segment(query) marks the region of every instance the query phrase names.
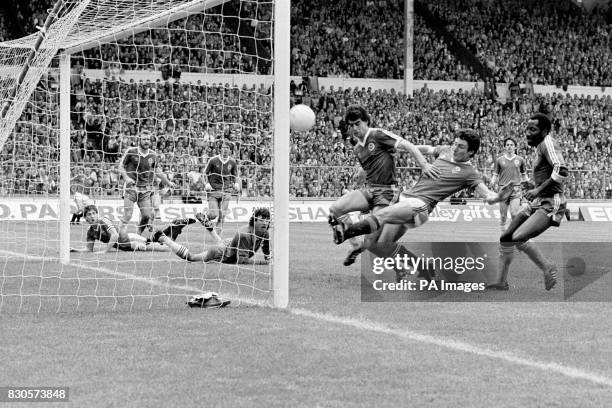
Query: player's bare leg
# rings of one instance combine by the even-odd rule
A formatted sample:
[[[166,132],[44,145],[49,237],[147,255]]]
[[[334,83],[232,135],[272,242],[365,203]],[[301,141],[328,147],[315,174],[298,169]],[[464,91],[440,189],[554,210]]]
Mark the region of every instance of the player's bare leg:
[[[120,221],[120,229],[124,229],[127,230],[127,226],[132,218],[135,201],[128,197],[128,196],[127,192],[124,198],[123,212],[123,216]]]
[[[507,217],[509,208],[509,204],[507,202],[503,201],[499,203],[500,213],[500,227],[502,234],[506,229]]]
[[[361,191],[356,190],[341,197],[330,206],[328,222],[332,228],[346,221],[353,223],[348,214],[357,211],[368,211],[370,208],[368,201]],[[351,257],[352,251],[356,252],[355,259],[363,250],[359,240],[355,239],[350,241],[353,248],[349,254]]]
[[[203,262],[206,257],[207,251],[202,251],[204,252],[198,254],[194,254],[190,253],[188,248],[182,245],[175,242],[165,235],[161,234],[158,238],[157,241],[167,246],[174,253],[180,258],[185,260],[189,262]]]
[[[409,202],[400,202],[381,209],[376,215],[372,215],[361,221],[346,228],[341,224],[334,229],[334,243],[339,244],[348,239],[357,236],[369,234],[381,228],[386,224],[404,224],[414,222],[414,218],[416,211]]]
[[[153,231],[153,221],[154,217],[153,208],[151,197],[151,192],[147,193],[143,193],[139,199],[137,203],[141,212],[141,216],[138,227],[138,233],[141,234],[146,229],[151,232]]]
[[[221,230],[223,229],[224,220],[227,213],[229,209],[229,201],[230,203],[229,195],[226,199],[225,195],[220,199],[219,206],[219,214],[217,222],[217,228]]]
[[[132,233],[128,233],[130,244],[133,251],[163,252],[167,252],[170,251],[170,248],[163,245],[155,242],[151,242],[145,238],[138,234]]]
[[[513,240],[521,243],[517,245],[517,249],[525,253],[536,265],[542,271],[546,290],[552,289],[555,285],[557,281],[557,268],[552,262],[543,255],[534,242],[530,242],[529,239],[539,236],[551,226],[551,219],[545,211],[538,210],[527,219],[512,235]]]
[[[216,197],[212,197],[209,193],[208,204],[208,209],[206,213],[210,221],[213,221],[218,218],[220,214],[219,203],[218,199]]]
[[[366,244],[365,239],[361,239],[357,237],[350,238],[348,241],[351,246],[351,248],[347,254],[343,262],[343,266],[349,266],[353,264],[361,253],[367,248],[365,248]],[[338,217],[338,221],[339,221],[346,225],[352,225],[353,220],[349,214],[346,214]]]
[[[544,211],[536,211],[534,214],[520,213],[511,221],[510,225],[504,234],[500,237],[500,260],[499,264],[500,276],[499,282],[489,286],[490,289],[508,290],[507,276],[514,256],[514,249],[515,247],[526,254],[536,265],[543,272],[546,291],[552,289],[556,283],[556,266],[545,257],[533,242],[528,240],[541,234],[550,227],[550,218]]]

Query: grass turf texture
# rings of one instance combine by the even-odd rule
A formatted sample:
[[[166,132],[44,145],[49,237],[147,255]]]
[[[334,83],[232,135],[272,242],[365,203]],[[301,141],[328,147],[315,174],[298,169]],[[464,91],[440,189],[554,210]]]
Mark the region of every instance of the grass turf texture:
[[[83,258],[92,266],[115,270],[115,260],[125,261],[119,269],[145,279],[115,290],[130,307],[115,307],[112,313],[85,295],[77,313],[70,302],[65,304],[69,313],[55,313],[54,305],[36,305],[43,313],[2,313],[0,385],[47,385],[70,386],[70,406],[193,406],[200,404],[223,406],[420,406],[478,406],[487,407],[564,406],[601,407],[612,401],[612,387],[583,379],[572,378],[555,371],[522,365],[453,348],[454,342],[496,352],[506,352],[530,360],[573,367],[610,379],[612,374],[611,304],[602,302],[451,303],[447,302],[360,303],[360,262],[347,269],[340,264],[348,247],[334,247],[326,224],[292,224],[291,231],[290,310],[282,311],[244,305],[221,310],[188,309],[183,305],[190,291],[178,289],[185,286],[213,290],[222,283],[225,271],[182,263],[173,254],[113,254],[118,258]],[[497,223],[431,224],[410,232],[403,241],[462,240],[494,241],[498,233]],[[541,241],[609,241],[605,224],[571,222],[542,236]],[[538,272],[524,268],[515,289],[545,293]],[[6,257],[4,271],[18,267],[38,273],[41,267],[52,268],[54,264]],[[20,246],[15,237],[24,236],[22,224],[2,227],[13,234],[2,239],[2,248],[17,252]],[[32,240],[28,251],[43,256],[46,231],[38,227],[39,239]],[[132,301],[133,294],[165,292],[171,295]],[[199,242],[196,227],[182,239]],[[66,274],[90,276],[92,271],[64,270]],[[146,279],[167,282],[172,287],[147,284]],[[107,295],[110,288],[103,285],[93,294]],[[432,345],[427,336],[451,346]],[[511,293],[491,293],[492,300]],[[80,227],[72,227],[73,234],[80,234]],[[412,338],[424,334],[425,340]]]

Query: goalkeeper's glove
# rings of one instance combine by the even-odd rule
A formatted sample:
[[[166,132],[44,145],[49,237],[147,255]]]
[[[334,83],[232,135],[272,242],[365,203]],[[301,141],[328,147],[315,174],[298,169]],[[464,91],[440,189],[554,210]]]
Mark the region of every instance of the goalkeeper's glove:
[[[206,183],[205,188],[206,191],[211,191],[212,189],[212,185],[211,187],[210,183]]]
[[[240,191],[241,190],[241,186],[240,183],[236,182],[234,185],[234,187],[236,191]]]

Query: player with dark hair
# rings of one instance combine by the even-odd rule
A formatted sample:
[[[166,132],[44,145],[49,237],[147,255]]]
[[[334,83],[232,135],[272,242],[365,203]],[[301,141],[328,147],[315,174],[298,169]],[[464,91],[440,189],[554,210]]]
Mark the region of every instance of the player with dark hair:
[[[153,211],[152,198],[154,187],[154,183],[156,176],[160,178],[164,184],[171,188],[176,187],[159,168],[157,154],[151,148],[151,133],[146,130],[141,130],[139,137],[139,146],[128,148],[120,162],[119,169],[125,182],[124,189],[124,215],[121,221],[121,230],[126,229],[132,217],[134,204],[138,205],[141,215],[138,227],[138,232],[142,233],[146,227],[151,231],[154,217]]]
[[[351,224],[350,212],[358,212],[371,211],[375,214],[385,207],[398,201],[400,191],[397,186],[395,161],[394,152],[399,151],[409,152],[415,159],[421,168],[424,175],[433,179],[437,178],[439,173],[435,166],[428,163],[416,146],[401,137],[383,129],[370,127],[371,120],[365,109],[360,106],[349,106],[344,119],[347,126],[347,133],[355,141],[354,152],[365,174],[365,188],[360,189],[347,193],[332,204],[329,210],[329,224],[333,227],[339,224]],[[351,243],[353,248],[346,257],[344,264],[348,265],[352,264],[360,253],[378,240],[378,234],[367,236],[362,244],[354,239]],[[391,226],[387,235],[391,239],[395,238]]]
[[[224,219],[229,207],[232,194],[240,194],[240,185],[238,179],[238,168],[236,160],[230,157],[232,143],[224,140],[221,145],[221,150],[220,154],[211,158],[207,164],[203,175],[208,204],[208,215],[211,220],[217,219],[217,227],[222,228]]]
[[[521,182],[528,182],[525,166],[525,160],[516,154],[516,142],[512,137],[508,137],[503,140],[504,153],[496,159],[491,185],[498,183],[500,187],[506,185],[511,182],[514,183],[514,191],[507,199],[500,202],[500,223],[502,232],[505,231],[508,211],[509,211],[512,219],[517,214],[520,209],[521,193]]]
[[[190,262],[216,262],[234,264],[267,264],[270,259],[270,243],[268,230],[270,225],[270,211],[266,208],[256,208],[251,216],[248,226],[244,226],[229,239],[222,240],[215,231],[209,218],[205,215],[200,214],[196,216],[211,234],[215,243],[200,253],[192,254],[188,248],[175,242],[162,231],[156,231],[152,239],[166,245],[179,257]],[[264,261],[256,261],[252,259],[260,248],[264,255]]]
[[[476,192],[483,197],[487,203],[492,204],[504,199],[512,193],[513,184],[505,185],[498,194],[490,190],[484,183],[480,174],[470,159],[478,152],[480,145],[480,136],[474,131],[470,129],[461,129],[456,132],[453,146],[418,146],[420,151],[436,158],[433,164],[439,171],[439,177],[433,178],[423,174],[410,190],[402,194],[402,199],[397,203],[381,209],[376,213],[359,222],[349,226],[340,223],[334,227],[334,240],[337,245],[349,238],[382,230],[380,242],[394,242],[398,240],[397,233],[403,234],[409,228],[415,228],[425,223],[438,202],[465,188],[475,188]],[[380,256],[413,255],[402,246],[397,243],[384,248],[378,245],[376,255]],[[389,235],[386,231],[391,225],[398,226],[399,230]],[[391,239],[391,235],[397,238]]]
[[[558,144],[550,135],[551,127],[551,119],[545,113],[536,113],[528,120],[526,134],[527,144],[536,149],[536,156],[533,165],[533,187],[524,193],[524,198],[529,201],[523,208],[512,220],[508,228],[500,237],[500,278],[498,283],[488,286],[492,289],[509,290],[507,276],[514,254],[515,247],[526,254],[542,271],[546,290],[550,290],[555,286],[557,279],[556,274],[557,268],[551,261],[546,258],[530,239],[539,236],[551,226],[558,227],[566,211],[566,199],[564,195],[563,183],[568,176],[569,172]]]
[[[107,245],[104,248],[96,253],[105,253],[112,249],[116,249],[124,251],[148,251],[167,252],[168,248],[163,247],[162,245],[156,244],[138,234],[132,233],[127,233],[124,229],[117,230],[113,222],[106,217],[99,215],[96,205],[89,205],[84,208],[83,212],[85,219],[90,225],[87,231],[86,248],[71,248],[71,252],[93,252],[96,240]],[[188,222],[186,219],[174,221],[168,232],[176,237]]]

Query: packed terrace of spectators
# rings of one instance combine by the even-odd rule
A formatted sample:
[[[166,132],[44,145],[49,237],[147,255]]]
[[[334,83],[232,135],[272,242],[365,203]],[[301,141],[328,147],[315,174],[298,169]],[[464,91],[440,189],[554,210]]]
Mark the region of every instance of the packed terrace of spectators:
[[[244,197],[270,196],[271,178],[270,90],[262,85],[246,89],[222,84],[190,84],[177,81],[181,72],[237,72],[266,73],[269,67],[259,57],[240,50],[241,44],[220,10],[214,9],[204,18],[196,16],[171,24],[170,38],[188,47],[163,47],[168,41],[159,30],[81,53],[73,62],[89,68],[103,68],[108,75],[101,81],[78,76],[73,77],[71,134],[73,177],[98,196],[117,195],[123,185],[115,164],[127,147],[135,145],[138,128],[150,129],[156,137],[155,147],[162,156],[163,168],[179,186],[173,194],[185,196],[202,194],[203,186],[201,174],[208,158],[218,153],[218,140],[229,139],[235,142],[234,154],[240,161]],[[549,106],[555,119],[555,135],[563,146],[572,172],[568,186],[570,198],[610,198],[612,194],[612,175],[610,123],[612,100],[569,97],[561,93],[537,97],[522,95],[507,103],[492,100],[477,92],[433,92],[426,89],[417,90],[411,99],[393,92],[358,89],[314,89],[294,87],[292,97],[313,107],[319,120],[311,132],[293,134],[290,155],[293,168],[291,194],[298,197],[336,197],[356,185],[353,179],[355,163],[350,143],[342,132],[342,118],[346,105],[361,103],[371,112],[374,125],[389,129],[417,143],[450,143],[454,128],[472,126],[483,133],[483,147],[476,161],[487,179],[503,138],[509,135],[519,139],[519,155],[529,155],[521,137],[526,117],[543,104]],[[447,23],[447,29],[493,69],[500,80],[530,77],[533,82],[590,84],[605,77],[609,48],[604,51],[599,40],[609,29],[602,12],[569,14],[565,2],[544,2],[532,9],[531,2],[516,0],[501,3],[472,0],[458,3],[444,1],[429,5],[432,11]],[[398,2],[369,0],[326,2],[295,1],[292,11],[292,73],[300,75],[399,78],[403,77],[402,52],[403,11]],[[57,191],[57,99],[39,90],[1,151],[0,190],[1,195],[52,192]],[[459,64],[445,43],[418,15],[415,20],[415,78],[470,81],[479,79],[470,68]],[[249,24],[257,39],[270,39],[270,2],[229,2]],[[163,70],[168,67],[170,80],[128,82],[116,79],[121,70]],[[41,23],[45,13],[35,11],[41,2],[20,3],[19,15],[28,32]],[[559,52],[537,56],[538,49],[518,46],[538,34],[546,42],[554,35]],[[397,173],[403,187],[410,187],[419,175],[417,170],[402,170]],[[467,18],[474,6],[493,23],[489,24]],[[398,156],[399,167],[415,166],[410,157]],[[526,48],[535,63],[517,64]],[[488,32],[498,25],[503,28],[506,37],[497,37]],[[0,25],[0,35],[11,37],[5,26]],[[208,52],[195,52],[203,43]],[[567,35],[559,36],[558,27]]]

